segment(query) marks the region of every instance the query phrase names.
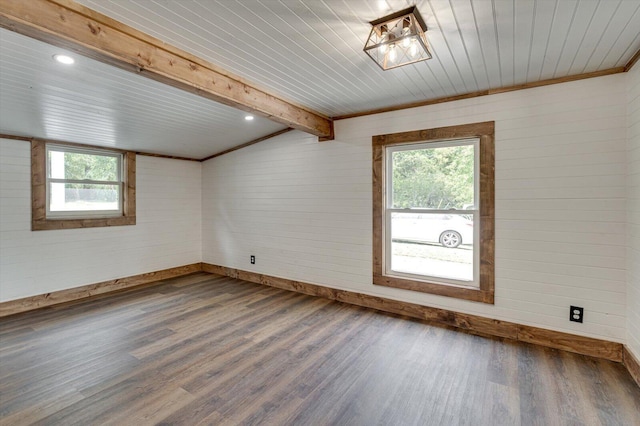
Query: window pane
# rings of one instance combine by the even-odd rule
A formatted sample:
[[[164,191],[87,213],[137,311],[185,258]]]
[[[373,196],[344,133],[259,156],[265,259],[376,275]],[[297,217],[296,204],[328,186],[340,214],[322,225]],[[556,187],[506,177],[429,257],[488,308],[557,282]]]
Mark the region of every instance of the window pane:
[[[118,157],[92,154],[87,154],[49,150],[49,177],[55,179],[87,180],[110,181],[118,181]]]
[[[462,210],[474,207],[474,145],[440,147],[398,151],[392,152],[392,208],[414,208],[447,210],[452,209]]]
[[[50,204],[50,211],[119,211],[120,199],[120,185],[80,184],[58,183],[51,183],[49,200]]]
[[[474,235],[473,216],[460,214],[433,214],[391,213],[391,270],[398,272],[472,282],[473,280],[473,241]]]

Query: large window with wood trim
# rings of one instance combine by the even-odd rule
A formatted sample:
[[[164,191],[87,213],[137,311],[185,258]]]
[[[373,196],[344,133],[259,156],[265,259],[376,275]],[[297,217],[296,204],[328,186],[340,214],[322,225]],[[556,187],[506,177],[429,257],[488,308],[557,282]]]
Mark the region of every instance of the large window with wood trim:
[[[135,153],[82,146],[51,143],[36,140],[32,142],[32,230],[39,230],[128,225],[135,224]]]
[[[373,137],[374,169],[374,284],[394,287],[489,303],[493,303],[494,281],[493,255],[494,239],[494,123],[488,122]]]

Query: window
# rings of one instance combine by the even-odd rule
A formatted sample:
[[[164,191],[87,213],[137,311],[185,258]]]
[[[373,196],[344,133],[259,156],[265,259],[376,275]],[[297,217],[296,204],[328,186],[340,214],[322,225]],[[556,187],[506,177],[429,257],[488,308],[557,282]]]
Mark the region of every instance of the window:
[[[46,169],[47,191],[46,218],[101,217],[116,217],[122,215],[123,199],[123,154],[111,152],[85,149],[55,145],[46,145]]]
[[[35,140],[32,143],[32,230],[39,230],[128,225],[135,224],[135,153],[53,143]]]
[[[494,122],[465,125],[373,137],[374,215],[374,265],[373,280],[375,284],[489,303],[493,303],[494,283]]]

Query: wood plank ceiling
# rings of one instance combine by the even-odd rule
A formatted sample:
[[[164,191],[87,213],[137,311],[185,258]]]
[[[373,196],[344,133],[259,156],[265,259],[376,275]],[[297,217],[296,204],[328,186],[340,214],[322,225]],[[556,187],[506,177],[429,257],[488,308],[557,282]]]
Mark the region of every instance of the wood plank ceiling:
[[[330,117],[341,117],[371,110],[593,72],[620,71],[640,49],[640,0],[420,0],[416,2],[401,0],[193,0],[189,1],[131,0],[78,0],[82,4],[199,57],[288,100]],[[250,129],[242,119],[245,114],[152,81],[136,81],[140,77],[93,62],[70,77],[62,77],[52,69],[50,50],[41,59],[33,40],[19,40],[17,35],[1,30],[0,35],[0,115],[0,132],[35,132],[33,123],[51,122],[50,116],[69,117],[55,123],[58,133],[63,139],[98,144],[130,144],[127,148],[200,158],[284,128],[261,119],[253,122]],[[427,35],[435,56],[432,60],[384,72],[361,51],[371,27],[367,22],[416,3],[429,28]],[[128,93],[144,100],[139,104],[122,104]],[[102,123],[104,131],[94,134],[91,123]],[[25,94],[24,105],[15,104]],[[86,123],[76,129],[75,122]],[[33,89],[42,86],[46,93]]]
[[[624,66],[640,47],[640,0],[422,0],[381,0],[227,0],[161,1],[79,0],[83,4],[194,54],[328,116],[335,117],[372,109],[596,71]],[[368,22],[413,4],[417,5],[428,26],[428,38],[434,53],[432,60],[383,72],[361,51],[371,28]]]

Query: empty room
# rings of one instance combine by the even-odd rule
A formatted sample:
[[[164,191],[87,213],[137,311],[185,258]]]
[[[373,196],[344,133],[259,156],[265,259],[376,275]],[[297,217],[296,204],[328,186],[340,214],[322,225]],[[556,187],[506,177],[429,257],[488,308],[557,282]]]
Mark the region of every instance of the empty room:
[[[0,425],[640,425],[640,0],[0,0]]]

